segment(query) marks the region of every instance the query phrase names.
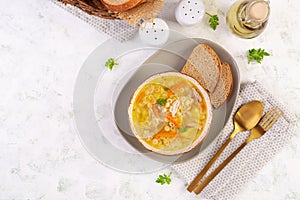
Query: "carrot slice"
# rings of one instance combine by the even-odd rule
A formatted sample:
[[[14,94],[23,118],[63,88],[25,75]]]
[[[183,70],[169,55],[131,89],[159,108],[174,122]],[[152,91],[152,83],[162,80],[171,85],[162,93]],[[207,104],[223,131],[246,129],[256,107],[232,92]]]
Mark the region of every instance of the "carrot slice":
[[[167,91],[167,95],[170,96],[175,93],[170,89]]]
[[[206,111],[206,107],[205,103],[202,103],[201,106],[202,111]]]
[[[176,137],[177,133],[172,131],[168,131],[168,132],[163,129],[161,130],[156,134],[154,135],[153,139],[163,139],[161,138],[171,139],[175,137]]]
[[[167,120],[171,122],[178,128],[182,127],[181,126],[181,124],[174,119],[171,115],[167,114],[166,115]]]

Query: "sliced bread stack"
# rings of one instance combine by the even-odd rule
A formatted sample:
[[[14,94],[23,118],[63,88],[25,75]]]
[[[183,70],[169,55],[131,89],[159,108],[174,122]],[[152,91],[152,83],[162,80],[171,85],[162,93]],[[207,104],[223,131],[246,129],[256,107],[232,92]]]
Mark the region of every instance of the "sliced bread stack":
[[[233,82],[231,70],[229,64],[225,62],[221,62],[218,56],[215,52],[209,45],[205,44],[200,44],[194,48],[186,63],[181,72],[192,77],[198,81],[209,93],[212,105],[216,108],[218,108],[225,103],[225,102],[229,97],[231,93],[232,89],[232,82]]]

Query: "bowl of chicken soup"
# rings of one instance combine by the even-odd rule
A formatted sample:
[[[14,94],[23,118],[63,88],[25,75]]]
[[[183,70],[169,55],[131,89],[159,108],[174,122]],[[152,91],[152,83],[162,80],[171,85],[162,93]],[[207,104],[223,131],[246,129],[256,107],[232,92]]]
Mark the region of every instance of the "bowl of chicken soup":
[[[143,146],[150,151],[164,155],[179,155],[188,152],[203,142],[209,131],[212,120],[212,108],[209,96],[205,89],[192,77],[176,72],[163,72],[150,77],[137,87],[130,101],[128,111],[130,127],[134,135]]]

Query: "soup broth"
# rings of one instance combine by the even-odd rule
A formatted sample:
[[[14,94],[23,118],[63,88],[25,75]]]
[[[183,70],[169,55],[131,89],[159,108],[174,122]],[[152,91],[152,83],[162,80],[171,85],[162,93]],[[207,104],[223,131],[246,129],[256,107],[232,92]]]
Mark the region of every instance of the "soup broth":
[[[207,119],[207,106],[202,94],[193,83],[188,80],[178,76],[160,76],[146,83],[136,96],[136,97],[133,103],[132,116],[133,125],[139,137],[149,145],[159,150],[170,151],[174,151],[182,149],[192,144],[201,134]]]

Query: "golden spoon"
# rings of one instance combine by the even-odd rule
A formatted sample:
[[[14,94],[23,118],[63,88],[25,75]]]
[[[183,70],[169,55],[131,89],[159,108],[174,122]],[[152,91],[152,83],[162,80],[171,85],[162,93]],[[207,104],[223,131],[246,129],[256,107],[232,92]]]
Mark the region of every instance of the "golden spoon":
[[[199,182],[209,169],[215,162],[220,155],[236,135],[239,132],[245,131],[254,128],[259,121],[262,115],[263,111],[263,104],[259,101],[255,100],[245,104],[239,109],[235,115],[234,120],[234,129],[230,136],[224,144],[207,164],[203,169],[194,179],[188,187],[187,190],[191,193],[196,187]]]

